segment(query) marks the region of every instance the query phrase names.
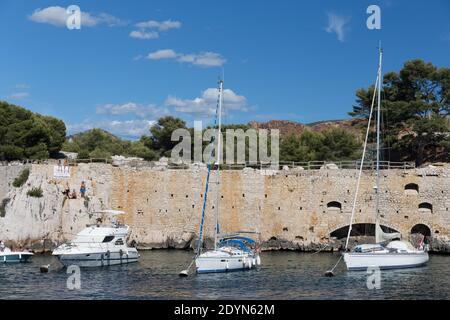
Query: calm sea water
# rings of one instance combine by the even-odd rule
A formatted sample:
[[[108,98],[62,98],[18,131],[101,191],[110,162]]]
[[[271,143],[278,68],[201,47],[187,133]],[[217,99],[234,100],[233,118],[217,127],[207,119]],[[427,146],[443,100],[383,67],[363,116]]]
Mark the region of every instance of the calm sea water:
[[[65,270],[52,270],[46,274],[39,273],[39,265],[58,262],[52,257],[47,255],[36,255],[32,263],[9,265],[0,264],[0,299],[450,299],[450,256],[431,255],[428,266],[422,268],[401,270],[383,271],[381,277],[381,290],[368,290],[366,285],[367,277],[366,272],[346,272],[342,261],[337,270],[336,276],[332,278],[323,277],[323,273],[334,265],[339,256],[335,254],[325,253],[315,254],[288,252],[262,252],[262,265],[258,270],[221,274],[192,275],[187,278],[179,278],[178,273],[188,265],[192,258],[192,253],[181,251],[142,251],[139,263],[121,266],[81,270],[81,290],[68,290],[66,283],[69,276]]]

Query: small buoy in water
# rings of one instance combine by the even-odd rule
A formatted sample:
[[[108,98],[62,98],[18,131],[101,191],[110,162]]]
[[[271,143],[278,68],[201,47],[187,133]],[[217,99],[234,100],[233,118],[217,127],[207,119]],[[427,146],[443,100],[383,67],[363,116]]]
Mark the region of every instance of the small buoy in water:
[[[40,272],[43,273],[48,273],[50,265],[44,265],[40,266]]]
[[[328,277],[333,277],[334,275],[333,271],[329,270],[325,272],[325,276]]]
[[[188,277],[188,270],[182,270],[179,274],[180,277]]]

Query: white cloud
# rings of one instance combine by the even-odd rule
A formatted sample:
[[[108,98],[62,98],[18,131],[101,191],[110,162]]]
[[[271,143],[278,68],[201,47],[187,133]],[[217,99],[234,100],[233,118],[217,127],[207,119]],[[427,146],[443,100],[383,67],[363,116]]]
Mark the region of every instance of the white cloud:
[[[159,50],[148,54],[147,58],[153,60],[168,59],[172,59],[177,57],[178,55],[176,52],[170,49],[162,49],[164,50]]]
[[[159,38],[159,33],[154,31],[135,30],[128,35],[133,38],[146,40],[151,39],[155,39]]]
[[[102,23],[107,25],[111,27],[118,26],[122,26],[128,24],[128,22],[126,21],[124,21],[112,15],[105,13],[101,13],[96,17],[93,18],[97,19],[98,23]]]
[[[326,32],[330,33],[334,33],[336,34],[339,41],[343,42],[345,39],[347,28],[346,24],[347,25],[350,20],[350,18],[346,17],[333,13],[328,13],[328,25],[326,29],[325,28]]]
[[[156,29],[160,31],[166,31],[172,29],[177,29],[181,28],[182,24],[180,21],[176,21],[168,20],[160,22],[152,20],[149,21],[137,23],[135,26],[142,29]]]
[[[218,88],[209,88],[202,92],[201,96],[193,99],[181,99],[173,96],[169,96],[164,103],[168,106],[174,107],[177,112],[190,114],[213,115],[215,112],[218,96]],[[238,95],[229,89],[224,89],[223,104],[224,111],[248,111],[247,100],[244,96]]]
[[[99,114],[104,114],[116,116],[128,114],[132,114],[142,118],[151,117],[158,117],[169,114],[169,109],[162,107],[158,107],[152,104],[148,105],[144,105],[138,104],[130,102],[123,104],[108,104],[96,107],[96,112]]]
[[[40,8],[35,10],[28,18],[32,21],[39,23],[44,23],[59,27],[66,27],[66,21],[69,16],[65,8],[58,6],[52,6],[42,9]],[[126,23],[117,18],[109,14],[103,13],[98,14],[100,15],[94,15],[88,12],[81,11],[81,27],[91,27],[95,26],[99,24],[105,24],[109,26],[113,26],[122,25]]]
[[[150,127],[155,124],[155,121],[147,120],[129,120],[121,121],[111,120],[89,121],[88,120],[78,124],[70,124],[67,126],[69,134],[73,134],[81,132],[95,128],[99,128],[107,131],[115,135],[123,138],[136,139],[143,135],[148,135]]]
[[[187,63],[199,66],[206,67],[216,67],[221,66],[226,63],[226,59],[221,56],[220,54],[212,52],[203,52],[196,54],[189,54],[177,53],[171,49],[162,49],[148,54],[147,58],[152,60],[169,59],[174,59],[179,62],[183,63]]]
[[[160,22],[152,20],[144,22],[140,22],[134,25],[140,30],[135,30],[130,33],[130,37],[138,39],[142,39],[146,40],[159,38],[159,32],[166,31],[172,29],[176,29],[181,28],[181,22],[177,21],[168,20]],[[151,28],[153,30],[147,30]]]
[[[8,96],[8,98],[12,99],[16,99],[18,100],[27,98],[31,95],[27,92],[18,92],[14,93]]]
[[[191,63],[195,65],[207,67],[211,67],[222,66],[226,61],[220,54],[212,52],[202,52],[204,53],[181,55],[178,60],[178,61]]]

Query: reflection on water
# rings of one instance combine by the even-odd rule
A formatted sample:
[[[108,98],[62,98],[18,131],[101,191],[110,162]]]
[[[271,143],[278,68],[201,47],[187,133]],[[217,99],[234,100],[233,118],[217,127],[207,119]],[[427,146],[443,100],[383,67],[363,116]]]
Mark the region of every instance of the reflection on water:
[[[262,266],[256,270],[219,274],[192,275],[186,278],[179,278],[178,273],[188,265],[192,258],[192,253],[183,251],[141,251],[141,258],[138,264],[91,269],[81,269],[81,290],[69,291],[65,285],[69,276],[64,269],[43,274],[39,270],[39,266],[47,263],[58,264],[54,257],[35,255],[32,263],[8,265],[0,264],[0,298],[5,299],[450,299],[450,256],[430,255],[430,263],[424,268],[381,271],[381,290],[368,290],[366,284],[368,274],[364,272],[346,272],[342,261],[337,269],[336,276],[332,278],[323,277],[323,273],[335,264],[339,255],[325,253],[315,254],[288,252],[262,252]]]

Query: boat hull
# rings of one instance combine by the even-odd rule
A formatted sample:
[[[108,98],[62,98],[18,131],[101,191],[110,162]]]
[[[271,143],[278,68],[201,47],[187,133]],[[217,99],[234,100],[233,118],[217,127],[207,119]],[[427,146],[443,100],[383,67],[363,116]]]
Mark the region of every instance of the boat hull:
[[[420,267],[428,263],[429,257],[427,252],[419,252],[417,253],[344,253],[344,260],[348,270],[352,271],[365,270],[370,267],[377,267],[382,270],[391,269],[399,269]]]
[[[137,251],[133,251],[128,253],[112,252],[108,253],[89,253],[67,254],[55,255],[63,265],[67,267],[72,265],[76,265],[80,267],[86,268],[93,267],[99,267],[119,265],[138,262],[139,256]]]
[[[0,262],[7,263],[24,263],[29,262],[31,258],[34,255],[31,253],[16,253],[12,252],[14,253],[0,254]]]
[[[249,270],[255,268],[257,265],[257,257],[247,256],[241,256],[219,257],[205,257],[199,256],[195,261],[196,265],[196,269],[197,273],[201,274],[208,273],[220,273],[238,271]]]

